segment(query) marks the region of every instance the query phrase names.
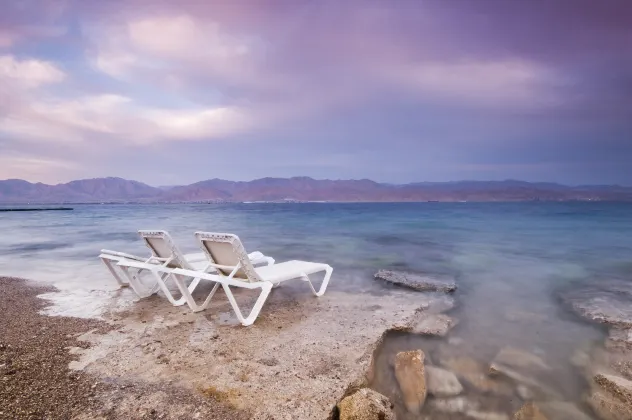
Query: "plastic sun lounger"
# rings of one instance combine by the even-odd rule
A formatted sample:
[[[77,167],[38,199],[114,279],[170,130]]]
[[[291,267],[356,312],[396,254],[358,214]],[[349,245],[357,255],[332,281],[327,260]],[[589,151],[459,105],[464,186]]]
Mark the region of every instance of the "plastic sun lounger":
[[[172,239],[168,232],[160,230],[139,230],[139,234],[153,254],[148,258],[102,249],[100,257],[117,281],[120,286],[130,286],[140,298],[148,297],[162,290],[169,301],[176,307],[186,303],[184,296],[179,299],[174,298],[166,283],[171,275],[170,270],[164,270],[165,266],[170,269],[183,268],[206,272],[216,270],[209,266],[205,253],[183,254]],[[253,264],[274,264],[274,259],[266,256],[259,252],[253,252],[247,256]],[[153,275],[154,282],[148,286],[141,281],[141,273],[145,270],[150,271]],[[200,282],[195,280],[186,288],[191,294]],[[114,269],[114,264],[122,270],[123,277]],[[155,269],[162,267],[159,272]],[[129,269],[136,269],[135,273]]]
[[[197,232],[195,235],[208,259],[209,267],[215,268],[218,272],[213,274],[203,271],[197,271],[184,268],[177,268],[172,270],[176,283],[191,309],[195,312],[203,310],[209,305],[214,294],[221,285],[239,321],[245,326],[251,325],[257,318],[272,288],[287,280],[300,279],[308,283],[313,294],[317,296],[322,296],[326,289],[332,273],[333,268],[327,264],[302,261],[291,261],[255,268],[251,262],[240,240],[236,235],[219,233]],[[261,293],[255,303],[249,315],[244,318],[229,286],[251,289],[261,289]],[[195,283],[201,279],[216,282],[211,291],[202,304],[197,304],[192,295],[186,287],[183,280],[187,278],[193,278]],[[308,275],[322,271],[326,272],[320,288],[316,290]]]

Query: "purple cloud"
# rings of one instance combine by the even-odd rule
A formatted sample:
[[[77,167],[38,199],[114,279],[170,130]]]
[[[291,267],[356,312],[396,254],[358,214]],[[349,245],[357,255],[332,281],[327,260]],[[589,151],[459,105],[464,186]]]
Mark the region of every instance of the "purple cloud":
[[[389,181],[519,177],[539,180],[543,176],[565,182],[632,182],[632,173],[625,162],[632,160],[632,54],[632,6],[623,0],[604,3],[565,0],[520,2],[486,1],[435,1],[390,3],[367,1],[336,2],[272,1],[254,2],[138,1],[85,1],[9,2],[0,20],[0,140],[2,151],[0,177],[65,180],[74,177],[120,175],[154,183],[171,184],[213,177],[244,179],[270,175],[287,176],[369,177]],[[155,173],[151,162],[167,162],[175,169],[169,174]],[[238,169],[229,163],[236,155],[244,162]]]

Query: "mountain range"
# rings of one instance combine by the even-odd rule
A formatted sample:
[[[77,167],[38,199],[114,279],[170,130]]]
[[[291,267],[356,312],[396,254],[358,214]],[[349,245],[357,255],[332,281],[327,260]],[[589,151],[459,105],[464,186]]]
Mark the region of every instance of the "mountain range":
[[[613,185],[569,186],[552,183],[533,183],[513,180],[497,181],[424,182],[398,185],[379,183],[367,179],[357,180],[318,180],[307,177],[279,178],[264,178],[251,181],[233,181],[213,179],[182,186],[154,187],[135,181],[111,177],[79,180],[61,184],[51,185],[14,179],[0,181],[0,204],[38,203],[153,202],[204,202],[295,201],[371,202],[456,201],[571,201],[575,200],[616,201],[632,201],[632,188]]]

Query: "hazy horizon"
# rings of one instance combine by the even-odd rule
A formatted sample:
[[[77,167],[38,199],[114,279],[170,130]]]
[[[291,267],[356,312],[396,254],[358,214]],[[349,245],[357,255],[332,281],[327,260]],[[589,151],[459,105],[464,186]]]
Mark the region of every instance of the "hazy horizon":
[[[370,178],[384,183],[445,182],[452,180],[496,181],[509,179],[577,185],[632,184],[632,1],[595,2],[590,0],[470,1],[379,2],[368,0],[198,2],[158,0],[110,1],[80,0],[7,0],[0,15],[0,177],[58,183],[113,174],[153,185],[185,185],[204,179],[219,178],[243,181],[265,177],[288,177],[301,174],[315,178],[353,179]]]
[[[192,183],[165,185],[153,183],[149,183],[133,179],[124,178],[119,176],[110,176],[86,178],[80,178],[62,182],[49,183],[41,181],[31,181],[20,178],[12,178],[0,179],[0,182],[7,181],[26,181],[32,184],[37,184],[39,183],[50,186],[66,184],[70,182],[77,181],[108,179],[119,179],[127,181],[138,182],[154,188],[169,188],[192,185],[197,183],[217,180],[231,182],[243,182],[247,183],[267,179],[296,179],[307,178],[316,181],[338,181],[342,182],[349,181],[370,181],[379,184],[399,186],[397,185],[422,184],[446,184],[469,183],[509,183],[513,182],[517,183],[540,184],[554,184],[567,187],[595,187],[604,186],[609,187],[613,186],[627,188],[632,188],[632,185],[620,184],[575,184],[559,183],[552,181],[530,181],[510,178],[493,180],[460,179],[444,181],[428,181],[422,180],[400,183],[386,182],[375,179],[367,178],[316,178],[304,175],[294,175],[296,176],[280,177],[264,176],[264,177],[242,180],[238,180],[222,178],[215,178],[201,179]]]

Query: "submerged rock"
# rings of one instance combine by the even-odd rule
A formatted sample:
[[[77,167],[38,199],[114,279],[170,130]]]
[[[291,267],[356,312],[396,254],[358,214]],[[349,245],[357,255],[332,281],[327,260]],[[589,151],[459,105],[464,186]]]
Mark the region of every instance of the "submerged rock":
[[[463,391],[463,387],[454,373],[441,368],[430,366],[426,366],[427,385],[428,393],[436,397],[449,397],[458,395]]]
[[[543,398],[560,398],[559,393],[550,387],[527,375],[528,374],[521,373],[504,365],[492,363],[490,367],[490,374],[495,375],[501,375],[512,380],[518,385],[526,386],[530,392],[535,393],[536,396]]]
[[[429,314],[416,324],[412,329],[413,333],[429,335],[445,336],[451,328],[455,326],[459,321],[444,314]]]
[[[630,420],[632,417],[632,412],[629,406],[617,398],[601,390],[595,390],[587,397],[586,401],[599,418],[603,420]]]
[[[540,357],[526,351],[511,347],[503,347],[493,360],[492,365],[503,365],[519,369],[524,369],[549,370],[550,368]]]
[[[575,311],[580,315],[594,321],[623,328],[632,328],[632,283],[614,280],[610,280],[574,289],[561,295],[562,299]]]
[[[420,412],[421,408],[425,402],[427,394],[427,390],[425,374],[424,359],[425,356],[422,350],[399,352],[395,359],[395,375],[402,393],[402,398],[408,411],[415,414]]]
[[[379,393],[368,388],[363,388],[348,396],[339,402],[337,406],[340,420],[395,420],[395,415],[392,409],[392,405],[387,397]]]
[[[632,350],[632,328],[623,329],[617,328],[612,328],[609,332],[609,336],[606,345],[610,348],[628,350]]]
[[[455,373],[456,375],[481,392],[507,396],[514,394],[510,385],[502,381],[497,380],[488,376],[483,365],[475,360],[468,357],[452,357],[454,358],[441,359],[441,365]]]
[[[513,420],[550,420],[542,413],[537,405],[532,402],[528,402],[521,407],[513,416]]]
[[[457,287],[453,279],[449,278],[430,277],[422,274],[418,274],[409,272],[397,271],[380,270],[373,276],[377,279],[381,280],[420,291],[445,292],[447,293],[455,291]]]
[[[559,419],[586,420],[591,420],[591,417],[583,412],[573,403],[561,401],[550,401],[546,402],[541,402],[535,403],[543,414],[544,414],[546,419],[555,420]]]
[[[462,397],[448,398],[439,398],[430,400],[428,404],[432,410],[438,411],[446,413],[464,413],[478,409],[479,405],[477,402],[469,399],[467,397],[461,396]]]

